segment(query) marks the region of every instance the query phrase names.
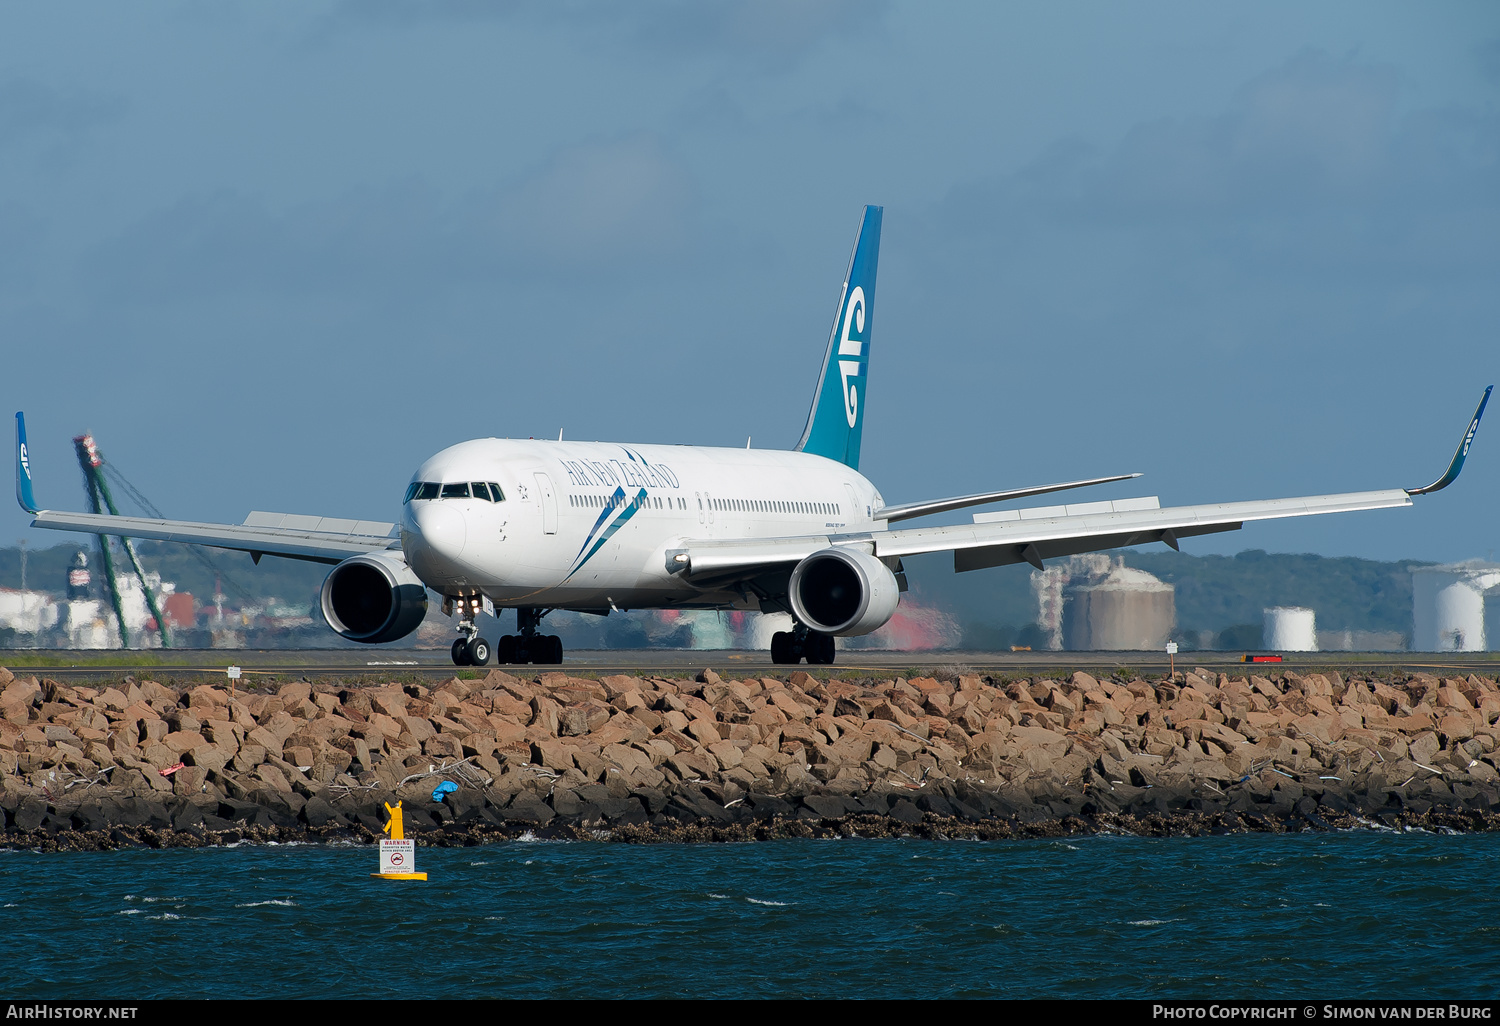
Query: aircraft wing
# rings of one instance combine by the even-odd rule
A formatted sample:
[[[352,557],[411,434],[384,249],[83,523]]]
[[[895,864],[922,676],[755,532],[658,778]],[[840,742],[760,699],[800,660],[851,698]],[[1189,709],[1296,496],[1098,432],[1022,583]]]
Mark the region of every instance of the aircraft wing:
[[[34,517],[30,526],[67,531],[193,544],[249,552],[257,562],[265,554],[332,564],[366,552],[401,548],[392,523],[253,511],[240,526],[101,514],[39,510],[35,498],[23,413],[16,413],[16,464],[17,502]]]
[[[383,549],[400,549],[399,539],[392,536],[393,524],[275,513],[252,512],[241,526],[121,516],[40,510],[34,512],[33,527],[193,544],[248,552],[258,561],[263,554],[334,564],[352,556]]]
[[[819,549],[837,546],[857,547],[894,565],[903,556],[952,550],[956,572],[1022,562],[1041,568],[1046,558],[1161,541],[1175,548],[1180,538],[1236,530],[1248,522],[1412,505],[1412,496],[1440,491],[1458,477],[1493,387],[1488,387],[1445,473],[1431,484],[1421,487],[1161,508],[1155,497],[1001,511],[974,515],[972,524],[854,533],[835,533],[762,540],[693,542],[668,553],[668,568],[686,574],[692,582],[715,586],[747,579],[796,563]]]
[[[1161,508],[1154,497],[1004,511],[975,516],[976,523],[872,532],[834,533],[774,539],[693,543],[668,555],[692,579],[718,580],[796,562],[823,548],[843,546],[860,548],[880,558],[892,558],[952,550],[957,572],[1027,561],[1040,568],[1044,559],[1097,550],[1161,542],[1177,547],[1178,539],[1240,529],[1245,522],[1411,505],[1411,494],[1400,488],[1390,490]]]
[[[1040,568],[1044,559],[1079,553],[1162,541],[1176,548],[1178,539],[1240,529],[1245,522],[1411,505],[1411,497],[1403,488],[1390,490],[1162,508],[1153,500],[1125,500],[1007,511],[975,517],[983,523],[909,529],[873,535],[876,556],[893,557],[952,550],[956,572],[1027,561]]]

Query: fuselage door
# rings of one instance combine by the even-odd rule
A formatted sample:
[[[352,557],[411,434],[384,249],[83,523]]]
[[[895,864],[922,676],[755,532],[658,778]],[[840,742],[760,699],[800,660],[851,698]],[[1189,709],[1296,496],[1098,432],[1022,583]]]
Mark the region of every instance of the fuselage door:
[[[852,483],[845,481],[844,486],[848,501],[848,507],[844,511],[843,521],[846,525],[853,520],[863,519],[868,515],[864,510],[859,500],[855,489]]]
[[[558,521],[557,506],[555,494],[550,476],[543,472],[535,472],[534,476],[536,481],[543,514],[543,529],[545,534],[556,534]]]

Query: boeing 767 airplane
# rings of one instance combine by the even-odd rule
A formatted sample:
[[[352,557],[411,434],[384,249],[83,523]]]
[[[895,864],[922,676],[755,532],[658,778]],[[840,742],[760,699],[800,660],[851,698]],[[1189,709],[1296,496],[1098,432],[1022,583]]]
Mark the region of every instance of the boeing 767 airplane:
[[[494,653],[500,663],[561,663],[561,639],[540,633],[541,620],[555,608],[596,613],[642,608],[755,610],[791,614],[792,630],[775,634],[770,651],[776,663],[833,663],[835,637],[870,634],[893,617],[904,587],[903,556],[952,550],[958,572],[1107,549],[1235,530],[1250,521],[1411,505],[1413,496],[1442,489],[1458,476],[1493,385],[1487,389],[1445,474],[1426,487],[1164,508],[1152,497],[977,513],[970,524],[893,529],[893,524],[934,514],[1136,477],[1129,474],[891,505],[858,470],[872,335],[882,207],[865,207],[805,428],[792,451],[486,438],[454,444],[420,464],[404,492],[399,524],[253,511],[240,526],[40,510],[35,502],[22,413],[17,413],[17,491],[35,527],[196,544],[334,564],[321,589],[321,610],[329,626],[345,639],[372,644],[396,641],[415,631],[426,615],[429,590],[440,596],[444,612],[458,618],[452,658],[459,665],[487,665],[493,652],[474,623],[484,605],[517,609],[518,634],[501,637]]]

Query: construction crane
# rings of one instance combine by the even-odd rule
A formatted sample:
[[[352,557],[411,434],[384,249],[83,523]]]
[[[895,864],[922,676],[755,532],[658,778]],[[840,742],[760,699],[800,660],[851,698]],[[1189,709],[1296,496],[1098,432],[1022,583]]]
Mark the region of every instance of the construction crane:
[[[75,449],[85,480],[85,487],[92,513],[99,514],[107,511],[112,515],[120,515],[102,473],[104,462],[91,435],[86,434],[73,438]],[[98,534],[101,563],[118,626],[122,647],[130,645],[117,573],[107,534]],[[132,541],[120,535],[119,540],[132,571],[140,583],[149,610],[155,620],[163,648],[170,648],[169,631],[156,597],[148,585]]]

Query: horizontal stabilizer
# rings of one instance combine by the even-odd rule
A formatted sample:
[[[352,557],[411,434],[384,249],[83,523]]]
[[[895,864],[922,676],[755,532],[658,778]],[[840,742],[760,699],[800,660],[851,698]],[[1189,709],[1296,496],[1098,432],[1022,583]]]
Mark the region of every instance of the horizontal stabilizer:
[[[921,502],[882,507],[873,514],[874,519],[892,522],[991,503],[1137,478],[1143,475],[1132,473],[1091,479],[1003,490]]]

